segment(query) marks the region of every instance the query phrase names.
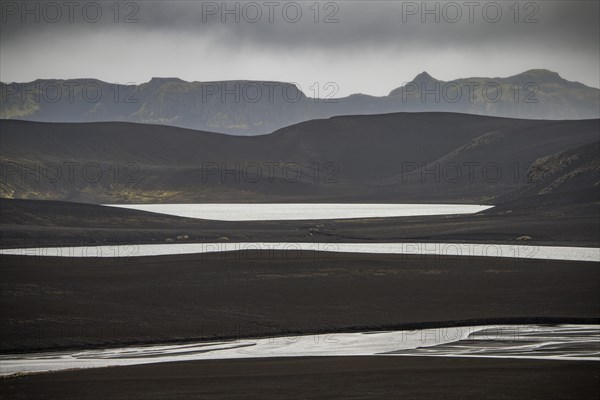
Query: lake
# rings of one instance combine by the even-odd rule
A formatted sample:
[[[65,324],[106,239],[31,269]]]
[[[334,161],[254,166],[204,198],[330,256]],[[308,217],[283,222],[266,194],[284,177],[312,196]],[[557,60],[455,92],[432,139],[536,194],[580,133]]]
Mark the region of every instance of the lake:
[[[287,220],[312,220],[335,219],[400,217],[416,216],[464,214],[476,213],[494,207],[489,205],[425,204],[314,204],[301,203],[288,204],[278,203],[274,204],[111,204],[106,206],[125,208],[183,217],[227,221],[264,221]]]

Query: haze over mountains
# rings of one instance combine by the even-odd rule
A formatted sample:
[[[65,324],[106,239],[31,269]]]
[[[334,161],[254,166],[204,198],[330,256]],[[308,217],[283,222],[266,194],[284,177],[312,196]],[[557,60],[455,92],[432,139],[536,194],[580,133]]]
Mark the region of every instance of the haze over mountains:
[[[38,80],[26,83],[0,83],[0,118],[48,122],[81,122],[120,121],[166,125],[239,135],[265,134],[290,125],[309,120],[340,115],[357,115],[402,112],[419,112],[436,111],[531,119],[588,119],[600,117],[600,90],[561,78],[557,73],[546,70],[530,70],[514,76],[503,78],[466,78],[448,82],[440,81],[423,72],[407,83],[391,91],[388,96],[379,97],[357,94],[342,98],[335,98],[336,86],[335,82],[317,82],[313,87],[300,90],[293,84],[280,82],[252,81],[189,82],[174,78],[155,78],[138,86],[117,85],[92,79],[60,80]]]

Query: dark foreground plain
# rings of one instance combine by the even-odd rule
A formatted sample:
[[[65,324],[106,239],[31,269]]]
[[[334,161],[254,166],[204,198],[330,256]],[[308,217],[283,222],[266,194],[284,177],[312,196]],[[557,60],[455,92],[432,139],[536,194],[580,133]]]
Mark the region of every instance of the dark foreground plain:
[[[595,263],[583,262],[500,258],[333,253],[308,251],[300,252],[258,251],[151,257],[115,258],[63,258],[4,256],[1,267],[0,344],[3,353],[192,340],[212,340],[220,338],[261,337],[275,335],[446,326],[462,321],[469,325],[501,323],[584,322],[600,317],[600,271]]]
[[[196,362],[182,362],[61,372],[0,379],[0,399],[75,399],[79,400],[130,399],[383,399],[592,399],[600,397],[600,363],[566,361],[420,357],[327,357],[236,360],[216,360]]]

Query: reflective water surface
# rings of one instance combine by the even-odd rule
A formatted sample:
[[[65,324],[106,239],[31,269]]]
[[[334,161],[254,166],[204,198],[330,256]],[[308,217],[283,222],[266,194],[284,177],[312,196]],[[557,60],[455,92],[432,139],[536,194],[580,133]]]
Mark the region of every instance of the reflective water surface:
[[[380,355],[385,356],[433,356],[527,358],[565,360],[600,361],[600,325],[499,325],[495,326],[471,326],[383,332],[351,333],[339,333],[209,342],[145,346],[134,346],[121,348],[10,355],[0,355],[0,375],[53,371],[78,368],[89,368],[197,360],[275,357]]]
[[[284,220],[313,220],[332,219],[397,217],[435,215],[470,214],[482,211],[494,207],[487,205],[426,204],[334,204],[324,203],[316,204],[304,203],[278,204],[254,204],[112,204],[108,206],[146,211],[191,218],[230,221],[261,221]]]
[[[600,248],[550,246],[484,244],[470,243],[357,243],[255,242],[239,243],[219,242],[217,243],[181,243],[112,245],[98,246],[55,247],[8,249],[0,249],[0,254],[30,256],[74,257],[109,257],[116,258],[186,254],[196,254],[226,252],[271,252],[277,250],[286,250],[292,255],[306,251],[320,251],[346,253],[393,254],[451,257],[465,256],[470,257],[497,257],[521,259],[538,259],[580,261],[600,262]]]

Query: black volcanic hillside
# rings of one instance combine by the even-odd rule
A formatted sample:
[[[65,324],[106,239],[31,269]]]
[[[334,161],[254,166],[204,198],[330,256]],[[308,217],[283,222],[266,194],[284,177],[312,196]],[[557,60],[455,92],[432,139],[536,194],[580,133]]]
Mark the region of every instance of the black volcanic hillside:
[[[599,120],[561,121],[520,120],[446,113],[400,113],[368,116],[350,116],[310,121],[285,128],[268,135],[249,137],[238,137],[171,127],[122,123],[58,124],[6,120],[1,122],[2,196],[12,198],[47,199],[94,202],[327,201],[376,201],[397,202],[418,201],[455,202],[488,202],[527,186],[531,165],[544,167],[546,158],[570,149],[577,155],[599,140]],[[569,164],[561,172],[565,177],[553,186],[553,191],[583,189],[569,184]],[[586,187],[597,180],[598,165],[594,163],[583,172],[588,178],[577,178]]]

